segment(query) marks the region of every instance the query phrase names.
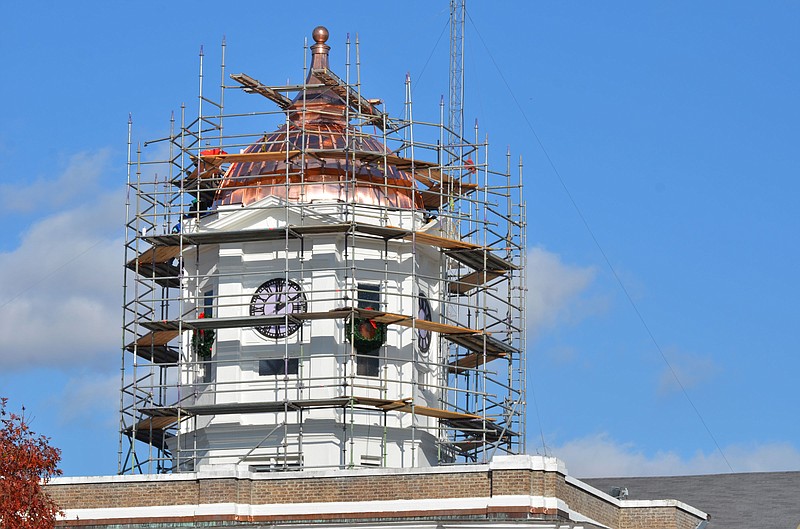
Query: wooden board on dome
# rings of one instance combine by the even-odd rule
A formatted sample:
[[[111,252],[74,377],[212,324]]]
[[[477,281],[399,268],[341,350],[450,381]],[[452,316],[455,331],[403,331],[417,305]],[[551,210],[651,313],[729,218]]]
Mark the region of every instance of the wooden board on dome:
[[[246,93],[256,93],[276,103],[278,107],[284,110],[291,106],[292,100],[277,91],[244,73],[231,74],[230,78],[242,85],[243,89]]]
[[[335,74],[327,68],[321,69],[313,69],[311,73],[344,101],[348,101],[351,109],[371,117],[367,118],[367,122],[383,130],[385,121],[385,114],[381,112],[371,103],[363,97],[349,85],[348,85]]]
[[[199,158],[205,163],[220,165],[226,163],[246,163],[272,161],[281,161],[293,158],[303,153],[299,150],[291,150],[289,151],[263,152],[239,153],[217,154],[202,155]]]

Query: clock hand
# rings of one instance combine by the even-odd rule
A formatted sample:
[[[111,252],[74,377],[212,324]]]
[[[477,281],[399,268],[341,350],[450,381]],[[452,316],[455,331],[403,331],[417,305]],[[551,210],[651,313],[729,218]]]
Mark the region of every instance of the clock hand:
[[[286,303],[280,301],[283,296],[279,293],[277,296],[275,308],[275,312],[276,314],[280,312],[285,306],[286,308]]]

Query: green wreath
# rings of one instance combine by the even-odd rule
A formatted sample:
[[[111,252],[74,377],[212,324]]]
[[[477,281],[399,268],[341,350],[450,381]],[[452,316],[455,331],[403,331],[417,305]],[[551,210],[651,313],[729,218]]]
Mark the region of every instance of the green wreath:
[[[352,342],[357,351],[361,352],[374,350],[384,344],[386,340],[387,329],[387,325],[368,318],[348,318],[346,321],[348,341]]]
[[[212,355],[212,347],[214,343],[216,334],[214,330],[208,329],[193,330],[191,346],[198,357],[204,360],[209,360]],[[200,313],[199,318],[203,318],[204,314]]]

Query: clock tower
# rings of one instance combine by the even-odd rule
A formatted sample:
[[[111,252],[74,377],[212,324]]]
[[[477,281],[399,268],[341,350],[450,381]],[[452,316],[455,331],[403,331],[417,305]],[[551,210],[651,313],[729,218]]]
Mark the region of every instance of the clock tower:
[[[488,168],[488,145],[462,139],[444,146],[444,126],[413,121],[408,80],[405,119],[390,118],[378,100],[361,97],[361,87],[342,80],[329,66],[328,29],[315,27],[304,84],[270,87],[245,74],[231,74],[239,98],[249,97],[254,107],[277,106],[277,110],[230,114],[201,92],[199,117],[170,128],[165,178],[142,162],[142,152],[130,157],[129,185],[135,197],[129,227],[125,306],[120,473],[219,470],[266,472],[319,468],[418,467],[459,462],[484,462],[495,453],[524,452],[524,213],[521,178],[512,178],[509,155],[503,172]]]

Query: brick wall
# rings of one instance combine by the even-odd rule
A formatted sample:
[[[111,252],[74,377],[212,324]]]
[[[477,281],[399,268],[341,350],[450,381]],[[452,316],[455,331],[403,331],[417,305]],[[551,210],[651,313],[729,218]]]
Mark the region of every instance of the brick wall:
[[[542,485],[543,483],[542,472],[526,470],[505,470],[491,472],[491,487],[490,494],[494,496],[523,494],[534,495],[543,495]]]
[[[610,527],[619,527],[620,521],[620,509],[616,506],[603,498],[588,493],[584,490],[570,483],[567,483],[562,475],[556,486],[555,495],[567,503],[573,510],[601,523]]]
[[[332,478],[315,478],[257,481],[251,482],[252,504],[283,503],[368,501],[394,499],[452,498],[473,497],[488,497],[490,493],[490,482],[488,473],[448,473],[446,474],[415,474],[380,476],[347,476]]]
[[[621,507],[619,502],[554,470],[538,468],[523,457],[518,468],[494,468],[488,465],[428,471],[381,471],[377,470],[319,474],[299,473],[261,477],[198,477],[191,475],[99,478],[93,483],[91,478],[55,479],[46,490],[62,509],[114,508],[212,504],[219,503],[247,505],[281,505],[307,503],[475,498],[488,499],[473,508],[466,506],[439,512],[403,510],[360,516],[360,519],[401,519],[410,520],[440,516],[452,518],[496,520],[524,519],[533,520],[568,520],[569,512],[549,507],[533,508],[524,500],[508,506],[506,502],[492,503],[489,498],[513,496],[541,498],[560,499],[569,510],[616,529],[694,529],[701,519],[676,505]],[[341,520],[344,515],[332,513],[313,515],[313,521]],[[270,517],[273,522],[297,520],[296,516]],[[92,524],[88,519],[70,525]]]
[[[636,508],[622,509],[621,512],[619,529],[695,529],[700,520],[685,511],[671,507],[649,507],[647,508]]]
[[[50,484],[47,488],[48,493],[62,508],[71,509],[81,508],[130,507],[216,503],[276,504],[365,501],[399,499],[491,497],[489,472],[465,473],[348,476],[336,477],[320,477],[256,480],[231,478],[211,478],[177,481],[110,483]],[[508,488],[503,494],[520,494],[517,488]]]
[[[198,481],[188,481],[156,482],[101,483],[61,484],[49,484],[46,489],[48,493],[62,509],[77,509],[119,507],[137,507],[157,505],[192,505],[198,503],[199,495]]]

